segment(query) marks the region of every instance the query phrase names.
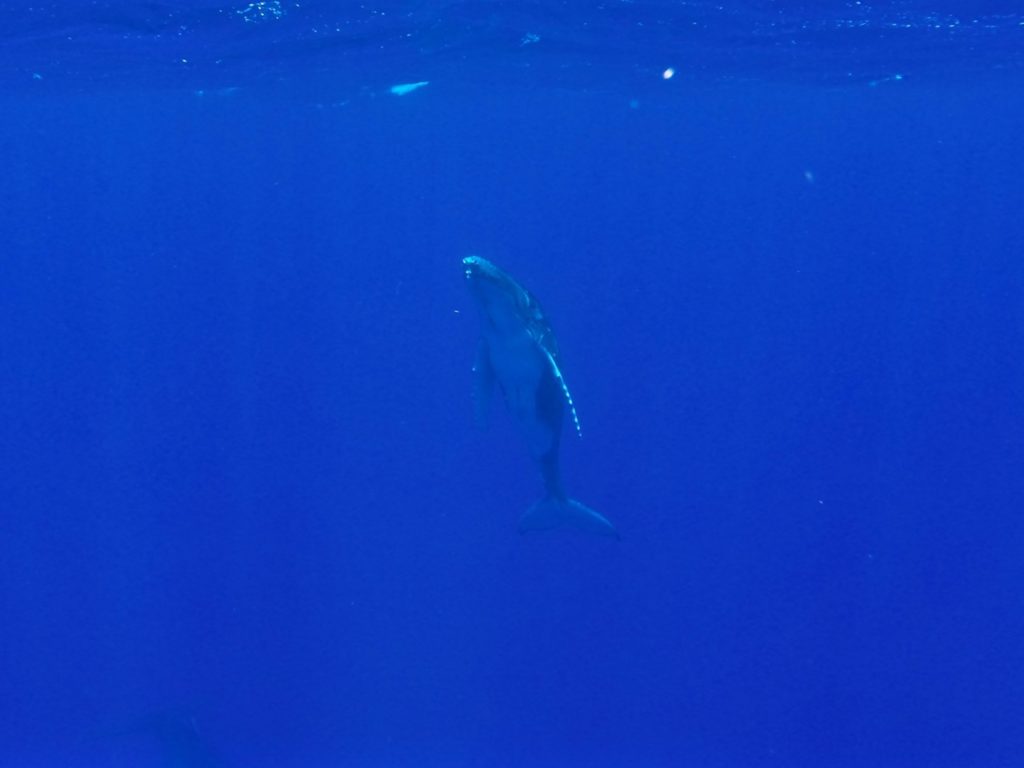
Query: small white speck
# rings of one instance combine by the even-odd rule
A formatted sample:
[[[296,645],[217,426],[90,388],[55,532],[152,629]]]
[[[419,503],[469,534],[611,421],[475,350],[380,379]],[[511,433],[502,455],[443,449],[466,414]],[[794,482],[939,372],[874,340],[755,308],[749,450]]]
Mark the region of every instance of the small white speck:
[[[675,74],[674,68],[670,67],[665,69],[662,73],[662,77],[664,80],[668,80],[672,78]]]

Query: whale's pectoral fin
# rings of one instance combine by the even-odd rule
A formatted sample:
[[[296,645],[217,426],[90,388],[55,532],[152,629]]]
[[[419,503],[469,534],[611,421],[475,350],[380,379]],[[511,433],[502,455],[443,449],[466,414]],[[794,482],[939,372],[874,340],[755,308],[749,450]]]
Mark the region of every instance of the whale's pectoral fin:
[[[620,539],[620,535],[608,519],[576,500],[549,495],[532,506],[521,519],[518,528],[520,533],[541,530],[547,530],[565,525],[588,532]]]
[[[554,357],[548,349],[544,348],[544,350],[554,375],[556,379],[559,383],[570,410],[570,414],[578,436],[582,438],[582,431],[580,422],[575,407],[573,399],[559,367]]]
[[[478,426],[482,429],[486,429],[489,423],[492,396],[496,381],[496,377],[490,362],[489,351],[486,340],[481,338],[473,368],[474,376],[473,395],[475,419]]]

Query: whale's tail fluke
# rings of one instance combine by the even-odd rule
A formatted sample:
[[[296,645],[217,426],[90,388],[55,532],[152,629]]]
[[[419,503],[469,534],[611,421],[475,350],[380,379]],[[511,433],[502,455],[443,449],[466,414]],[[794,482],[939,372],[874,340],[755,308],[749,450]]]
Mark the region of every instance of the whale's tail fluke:
[[[619,539],[621,536],[609,520],[599,513],[591,509],[580,502],[570,498],[549,495],[536,503],[524,514],[519,523],[518,529],[520,533],[550,529],[563,526],[573,527],[587,532]]]

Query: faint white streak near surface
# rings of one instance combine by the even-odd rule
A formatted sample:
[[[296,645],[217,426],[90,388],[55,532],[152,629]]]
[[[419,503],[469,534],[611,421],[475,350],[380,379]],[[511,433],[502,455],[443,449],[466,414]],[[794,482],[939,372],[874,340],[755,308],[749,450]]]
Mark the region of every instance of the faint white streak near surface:
[[[873,80],[868,83],[869,86],[874,87],[880,84],[888,82],[897,82],[903,80],[903,75],[899,73],[895,73],[895,74]]]
[[[390,93],[399,96],[404,96],[429,84],[429,81],[421,81],[417,82],[395,85],[390,88]]]

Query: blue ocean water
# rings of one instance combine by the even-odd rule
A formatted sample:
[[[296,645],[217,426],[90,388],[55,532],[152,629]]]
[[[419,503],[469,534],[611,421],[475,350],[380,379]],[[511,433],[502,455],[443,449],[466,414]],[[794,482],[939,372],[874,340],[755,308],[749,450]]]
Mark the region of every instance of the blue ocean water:
[[[1024,17],[1017,3],[869,2],[233,2],[11,2],[0,41],[0,766],[444,768],[1017,766],[1024,755]],[[564,428],[562,462],[567,490],[615,522],[621,542],[567,530],[520,536],[516,521],[543,490],[522,438],[499,402],[486,432],[474,425],[471,370],[480,329],[460,263],[471,252],[498,263],[540,298],[557,334],[584,437]]]

